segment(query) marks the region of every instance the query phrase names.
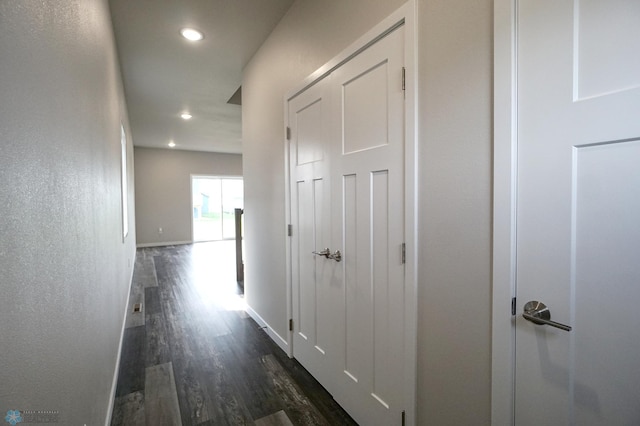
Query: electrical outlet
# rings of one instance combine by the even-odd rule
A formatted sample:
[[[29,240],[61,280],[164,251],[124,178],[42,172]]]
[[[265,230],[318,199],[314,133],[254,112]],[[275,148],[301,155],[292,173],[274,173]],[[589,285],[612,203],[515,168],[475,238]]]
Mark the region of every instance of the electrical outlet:
[[[158,233],[161,234],[163,234],[163,228],[161,227],[158,228]]]

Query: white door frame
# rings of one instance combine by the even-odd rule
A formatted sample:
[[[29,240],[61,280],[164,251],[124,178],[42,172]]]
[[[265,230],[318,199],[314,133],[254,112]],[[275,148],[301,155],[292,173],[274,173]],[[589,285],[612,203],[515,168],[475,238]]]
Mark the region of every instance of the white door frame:
[[[492,425],[509,425],[514,423],[515,333],[515,317],[511,315],[511,299],[515,297],[516,215],[517,140],[516,41],[516,0],[494,0],[494,134],[493,239],[492,352]]]
[[[416,4],[415,0],[409,1],[312,74],[286,94],[284,98],[285,121],[283,131],[284,135],[286,226],[291,225],[291,197],[289,159],[289,144],[286,135],[289,100],[331,72],[401,24],[405,26],[405,122],[404,128],[405,134],[405,233],[406,253],[405,276],[405,323],[404,338],[405,344],[403,361],[405,368],[404,399],[407,425],[416,425],[417,355],[417,208],[417,178],[418,174],[417,145],[417,45]],[[287,318],[293,318],[292,291],[292,267],[291,238],[286,237]],[[293,336],[290,330],[287,336],[286,350],[289,356],[293,356]]]

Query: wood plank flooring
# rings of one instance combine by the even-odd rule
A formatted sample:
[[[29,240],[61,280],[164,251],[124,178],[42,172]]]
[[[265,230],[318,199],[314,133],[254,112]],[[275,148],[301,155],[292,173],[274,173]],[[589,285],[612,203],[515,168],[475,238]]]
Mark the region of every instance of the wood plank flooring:
[[[235,280],[234,241],[224,241],[189,245],[138,249],[121,357],[121,362],[111,425],[118,425],[256,425],[260,426],[321,425],[357,425],[318,382],[296,361],[288,357],[244,311],[242,293]],[[132,312],[135,303],[143,303],[141,312]]]

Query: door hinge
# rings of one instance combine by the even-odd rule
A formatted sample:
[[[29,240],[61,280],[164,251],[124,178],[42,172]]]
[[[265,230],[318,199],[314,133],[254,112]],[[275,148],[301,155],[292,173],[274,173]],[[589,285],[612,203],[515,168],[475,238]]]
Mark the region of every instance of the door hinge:
[[[511,301],[511,315],[514,316],[516,315],[516,297],[513,297]]]
[[[289,331],[293,331],[294,327],[293,319],[289,319]]]
[[[404,426],[405,426],[406,420],[406,412],[403,410],[401,414],[401,425]]]
[[[404,264],[406,263],[406,243],[402,243],[401,248],[401,263]]]
[[[291,140],[291,128],[287,126],[286,129],[286,138],[287,140]]]
[[[406,87],[406,70],[404,66],[402,69],[402,90],[405,91]]]
[[[293,231],[292,224],[288,224],[287,227],[287,236],[291,237],[293,235]]]

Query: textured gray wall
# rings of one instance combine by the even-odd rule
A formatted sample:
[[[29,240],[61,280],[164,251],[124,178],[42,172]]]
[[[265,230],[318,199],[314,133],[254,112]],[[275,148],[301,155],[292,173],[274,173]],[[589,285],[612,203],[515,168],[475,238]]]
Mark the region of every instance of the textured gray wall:
[[[103,425],[109,416],[115,369],[135,252],[135,237],[133,196],[129,196],[129,235],[123,244],[121,212],[120,122],[128,128],[107,0],[67,0],[63,1],[1,0],[0,5],[0,247],[0,415],[2,419],[8,410],[59,410],[59,425]],[[129,163],[129,189],[133,194],[133,167]]]
[[[492,0],[416,0],[418,8],[419,148],[418,358],[418,425],[482,425],[490,423],[491,283],[490,279],[491,237]],[[245,69],[243,80],[243,136],[245,180],[245,236],[247,242],[245,286],[248,304],[283,337],[287,334],[285,263],[261,255],[272,251],[285,253],[285,194],[283,145],[284,95],[311,73],[401,5],[404,1],[332,0],[323,1],[297,0]]]
[[[242,156],[237,154],[227,154],[135,147],[136,217],[137,241],[138,245],[161,245],[169,243],[192,242],[191,203],[190,175],[242,176]],[[158,233],[159,227],[163,227],[163,234]]]
[[[420,128],[419,177],[419,278],[418,411],[419,425],[490,425],[491,363],[491,244],[492,166],[492,27],[493,17],[492,0],[419,0],[419,124]]]

